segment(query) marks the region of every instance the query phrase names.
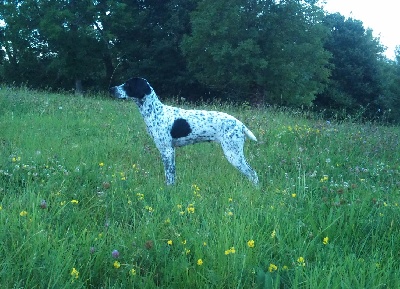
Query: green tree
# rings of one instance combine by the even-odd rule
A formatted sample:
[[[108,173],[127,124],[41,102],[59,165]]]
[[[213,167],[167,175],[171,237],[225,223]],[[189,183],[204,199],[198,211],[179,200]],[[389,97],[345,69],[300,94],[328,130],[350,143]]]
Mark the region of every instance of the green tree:
[[[176,87],[184,88],[187,82],[186,91],[192,85],[180,47],[182,36],[190,30],[190,22],[189,13],[196,7],[197,0],[171,0],[167,1],[145,0],[129,0],[113,1],[105,0],[89,1],[67,0],[20,0],[18,1],[3,1],[4,5],[0,7],[0,18],[6,23],[1,32],[0,43],[4,50],[2,73],[5,81],[18,84],[24,82],[35,87],[46,86],[56,88],[70,88],[74,86],[78,92],[85,86],[105,89],[112,81],[119,82],[133,75],[147,77],[162,90],[171,92]]]
[[[394,61],[381,61],[382,68],[383,82],[383,92],[380,96],[378,100],[378,104],[382,107],[383,112],[386,119],[393,122],[400,122],[400,108],[398,104],[400,103],[400,46],[396,46],[395,57],[396,57]]]
[[[81,81],[100,76],[101,71],[101,59],[102,47],[99,42],[94,24],[94,11],[92,1],[81,1],[73,0],[67,1],[57,0],[53,1],[35,0],[26,0],[24,1],[3,1],[3,5],[0,9],[0,16],[5,23],[3,40],[1,44],[4,48],[6,56],[3,60],[3,75],[6,81],[17,84],[24,83],[37,87],[71,87],[75,85],[78,91],[82,89]]]
[[[189,69],[201,83],[225,93],[233,97],[245,97],[249,100],[296,106],[311,104],[317,93],[322,91],[329,74],[328,61],[329,55],[323,48],[323,44],[326,33],[325,28],[319,24],[323,12],[314,5],[314,1],[281,1],[231,0],[227,2],[220,0],[205,0],[200,2],[195,12],[191,14],[192,33],[184,37],[182,44],[182,49],[187,59]]]
[[[103,57],[107,49],[99,37],[99,31],[96,30],[96,24],[98,25],[96,2],[90,1],[66,0],[54,0],[52,1],[37,1],[37,12],[40,16],[38,28],[40,33],[46,37],[47,45],[51,48],[53,57],[49,57],[51,60],[49,68],[57,70],[57,77],[61,80],[65,79],[74,82],[76,92],[82,92],[82,81],[95,78],[105,79]]]
[[[118,82],[132,76],[142,76],[148,78],[161,94],[177,94],[181,93],[185,95],[196,85],[187,70],[185,60],[180,48],[180,44],[184,34],[190,32],[190,14],[196,6],[198,1],[194,0],[171,0],[167,1],[149,0],[142,1],[127,1],[116,9],[112,9],[107,27],[113,36],[111,43],[114,49],[117,68],[114,79]],[[123,16],[127,9],[129,11],[130,17]],[[123,24],[120,19],[124,19]]]
[[[27,84],[28,82],[37,84],[43,82],[47,79],[46,70],[46,65],[40,60],[47,54],[48,50],[44,40],[36,29],[31,28],[38,25],[38,17],[35,10],[27,8],[35,3],[32,1],[15,1],[2,1],[2,5],[0,5],[0,18],[3,22],[1,29],[0,45],[2,48],[2,58],[1,73],[3,81],[18,84]]]
[[[329,88],[319,95],[317,102],[320,106],[337,109],[340,108],[345,108],[352,112],[356,111],[361,107],[368,108],[369,112],[372,113],[377,110],[377,101],[382,92],[381,82],[382,78],[379,67],[379,62],[382,58],[383,47],[380,44],[379,39],[373,37],[370,29],[364,29],[362,21],[346,18],[338,13],[334,14],[327,14],[324,20],[324,24],[330,29],[330,35],[325,43],[325,47],[332,55],[331,63],[333,67],[329,83]]]

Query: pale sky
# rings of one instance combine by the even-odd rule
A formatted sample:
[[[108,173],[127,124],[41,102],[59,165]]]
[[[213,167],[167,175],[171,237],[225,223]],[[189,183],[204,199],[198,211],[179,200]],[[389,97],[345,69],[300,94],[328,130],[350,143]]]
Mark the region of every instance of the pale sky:
[[[348,17],[362,21],[364,28],[372,28],[374,37],[379,37],[381,44],[387,47],[385,54],[389,59],[394,59],[395,46],[400,44],[400,17],[398,8],[399,4],[399,0],[382,0],[378,1],[370,0],[325,0],[326,3],[322,5],[326,11],[333,13],[338,12],[347,18]]]

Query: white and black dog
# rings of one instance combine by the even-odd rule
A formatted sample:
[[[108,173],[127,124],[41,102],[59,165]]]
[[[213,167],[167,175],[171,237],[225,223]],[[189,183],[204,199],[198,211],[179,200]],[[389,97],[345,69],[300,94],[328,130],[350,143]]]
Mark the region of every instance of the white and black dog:
[[[145,79],[141,78],[131,78],[123,84],[110,88],[110,92],[113,97],[119,99],[133,99],[137,104],[145,122],[148,130],[161,154],[162,160],[164,165],[166,181],[168,185],[173,184],[175,180],[175,147],[207,141],[212,141],[219,142],[228,161],[251,180],[255,185],[259,183],[257,174],[248,164],[244,156],[243,149],[246,136],[255,141],[257,140],[253,133],[241,122],[232,116],[222,112],[198,110],[186,110],[165,105],[161,103],[153,89]]]

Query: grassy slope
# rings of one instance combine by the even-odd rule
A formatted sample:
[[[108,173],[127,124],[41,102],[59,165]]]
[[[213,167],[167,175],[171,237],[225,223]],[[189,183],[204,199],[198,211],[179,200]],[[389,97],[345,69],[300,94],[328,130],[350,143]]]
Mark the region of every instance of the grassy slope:
[[[345,123],[328,123],[293,111],[240,108],[223,105],[201,105],[202,109],[224,110],[242,120],[257,136],[258,142],[246,141],[245,155],[260,177],[261,189],[255,188],[226,161],[218,145],[208,143],[179,148],[177,152],[177,184],[168,188],[164,184],[164,174],[159,154],[149,136],[134,104],[98,98],[85,98],[2,88],[0,97],[0,288],[301,288],[400,288],[399,264],[400,246],[399,202],[400,172],[399,128]],[[112,257],[112,250],[119,250],[119,258]]]

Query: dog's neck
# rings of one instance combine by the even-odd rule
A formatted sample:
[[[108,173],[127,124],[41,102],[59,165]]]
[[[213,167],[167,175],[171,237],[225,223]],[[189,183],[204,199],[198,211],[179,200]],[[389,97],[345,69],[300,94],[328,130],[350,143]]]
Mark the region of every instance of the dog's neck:
[[[148,115],[153,113],[157,113],[157,112],[163,105],[156,94],[153,89],[152,89],[150,94],[146,95],[143,99],[139,100],[136,101],[140,111],[143,116]]]

